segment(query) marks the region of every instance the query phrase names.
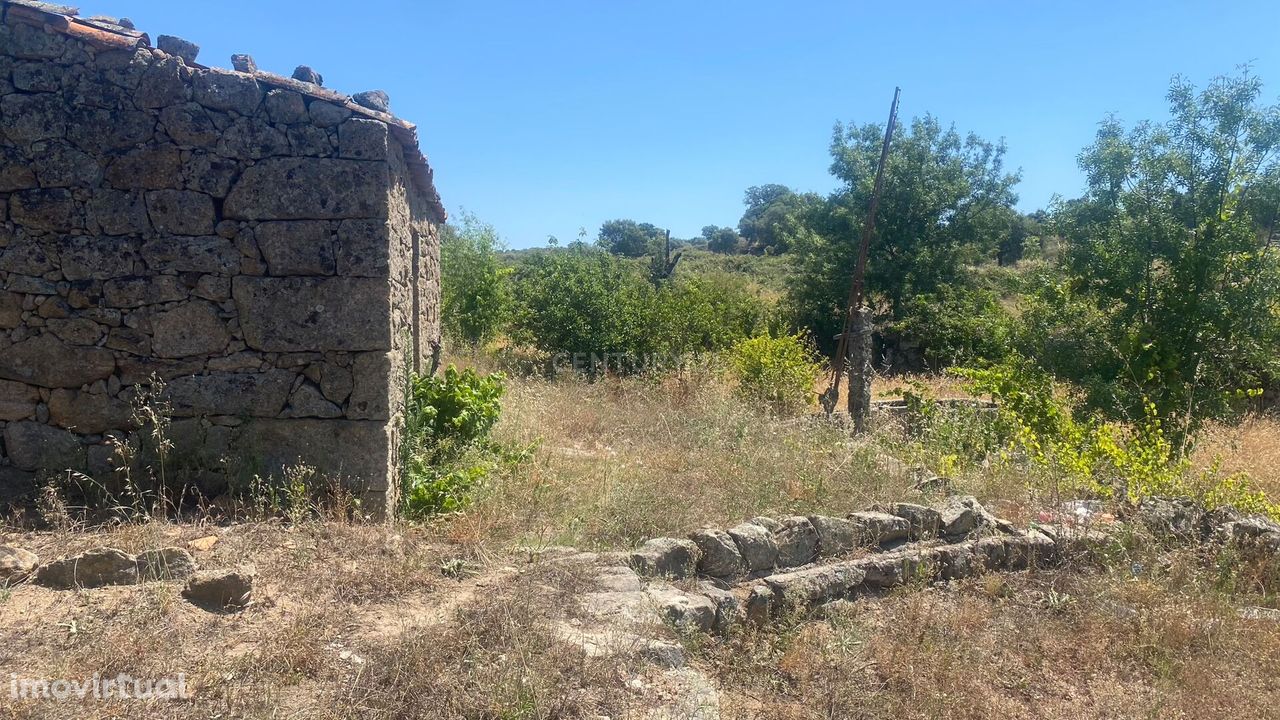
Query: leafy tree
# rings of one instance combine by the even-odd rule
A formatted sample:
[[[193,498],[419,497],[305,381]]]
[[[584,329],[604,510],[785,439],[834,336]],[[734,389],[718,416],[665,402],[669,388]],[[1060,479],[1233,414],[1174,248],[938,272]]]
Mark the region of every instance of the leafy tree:
[[[503,245],[494,228],[469,213],[463,213],[460,225],[448,224],[441,229],[441,318],[445,332],[456,339],[475,344],[490,340],[500,333],[510,319],[512,300],[509,278],[510,270],[502,266],[497,256]]]
[[[739,232],[746,242],[748,251],[758,254],[768,253],[777,254],[786,251],[794,238],[804,230],[809,213],[816,207],[822,205],[822,198],[815,193],[800,194],[783,185],[769,184],[747,188],[744,198],[745,211],[739,222]]]
[[[741,276],[717,272],[679,278],[676,282],[662,288],[656,298],[654,329],[662,346],[660,350],[669,354],[703,351],[714,351],[726,349],[743,339],[759,333],[778,331],[780,325],[774,306],[762,299],[757,291],[752,290]]]
[[[1148,400],[1175,431],[1191,430],[1202,416],[1226,412],[1239,389],[1257,387],[1264,375],[1276,376],[1277,304],[1280,299],[1280,262],[1277,248],[1267,240],[1277,209],[1275,150],[1280,149],[1280,108],[1258,104],[1263,85],[1246,73],[1236,77],[1218,77],[1200,92],[1184,79],[1175,79],[1168,94],[1172,117],[1165,123],[1144,122],[1127,131],[1115,117],[1102,121],[1095,140],[1079,157],[1088,181],[1086,196],[1060,207],[1057,221],[1069,244],[1064,266],[1072,281],[1069,293],[1090,303],[1103,318],[1098,363],[1084,380],[1094,405],[1133,418],[1143,417]]]
[[[518,340],[549,353],[649,353],[654,351],[655,339],[651,330],[656,291],[637,265],[595,248],[582,246],[565,251],[533,255],[517,268],[515,288],[519,309],[513,335]]]
[[[597,244],[612,254],[627,257],[639,257],[653,252],[665,237],[664,231],[649,223],[640,223],[627,219],[617,219],[603,223],[598,234]]]
[[[738,232],[732,228],[709,225],[702,228],[701,234],[708,250],[723,254],[737,253],[739,242]]]
[[[512,334],[516,340],[551,354],[611,355],[626,358],[637,367],[649,357],[665,358],[679,353],[722,350],[755,333],[776,330],[778,320],[772,306],[749,288],[745,280],[721,274],[680,277],[656,287],[647,280],[640,263],[614,256],[595,248],[531,255],[517,269],[516,293],[520,309]],[[612,365],[625,372],[628,360]]]
[[[1010,218],[1008,233],[1000,240],[998,249],[997,260],[1000,265],[1012,265],[1022,259],[1028,242],[1040,238],[1044,232],[1043,224],[1038,221],[1034,215],[1022,215],[1015,213]]]
[[[964,137],[927,115],[895,130],[869,256],[866,283],[868,294],[879,297],[892,320],[902,320],[915,296],[936,293],[943,287],[966,282],[968,265],[994,257],[999,242],[1009,233],[1017,174],[1003,170],[1004,144],[985,141],[973,134]],[[812,210],[805,228],[793,240],[794,269],[788,288],[788,300],[799,323],[812,329],[819,343],[825,346],[840,328],[849,285],[855,267],[863,219],[872,189],[883,137],[883,126],[845,127],[837,123],[831,144],[832,173],[845,184],[820,207]]]

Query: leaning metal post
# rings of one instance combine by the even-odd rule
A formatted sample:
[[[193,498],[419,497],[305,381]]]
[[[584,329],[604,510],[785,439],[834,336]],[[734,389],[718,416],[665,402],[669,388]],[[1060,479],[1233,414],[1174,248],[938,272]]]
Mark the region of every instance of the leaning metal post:
[[[886,127],[872,192],[864,221],[858,256],[848,301],[845,306],[843,332],[837,336],[837,351],[832,364],[832,382],[819,399],[824,411],[830,416],[838,401],[840,383],[845,372],[850,374],[850,387],[847,402],[856,433],[866,432],[870,413],[871,352],[871,337],[872,329],[869,310],[864,303],[864,280],[871,238],[875,228],[875,221],[880,199],[891,140],[895,129],[900,90],[896,87]]]

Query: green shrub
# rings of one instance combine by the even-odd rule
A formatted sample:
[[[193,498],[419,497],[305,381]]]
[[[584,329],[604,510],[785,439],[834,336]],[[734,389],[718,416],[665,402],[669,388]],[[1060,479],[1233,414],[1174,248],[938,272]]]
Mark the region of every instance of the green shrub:
[[[776,330],[779,324],[776,310],[744,281],[721,274],[684,276],[655,288],[646,278],[639,263],[588,247],[531,255],[517,269],[515,291],[520,311],[511,335],[516,342],[552,356],[607,356],[610,370],[627,372],[678,359],[681,354],[721,351],[752,335]]]
[[[744,339],[759,334],[778,330],[780,324],[776,310],[750,289],[743,280],[723,273],[681,278],[661,288],[657,293],[653,327],[661,344],[660,351],[671,354],[727,350]]]
[[[764,403],[778,410],[793,411],[806,407],[811,401],[814,394],[814,384],[820,369],[816,353],[805,335],[798,334],[773,337],[764,335],[742,340],[728,352],[728,366],[742,396],[751,401]]]
[[[931,367],[939,368],[982,361],[999,362],[1010,353],[1014,336],[1013,319],[1000,303],[996,294],[986,289],[957,286],[942,286],[937,292],[915,296],[904,303],[903,318],[889,326],[890,333],[910,339],[924,349],[926,360]]]
[[[408,515],[419,516],[458,510],[466,504],[471,494],[492,468],[500,454],[490,438],[490,433],[500,416],[505,377],[499,374],[481,376],[470,368],[460,371],[450,365],[441,375],[417,376],[411,378],[407,401],[404,443],[404,506]]]
[[[1131,424],[1091,417],[1077,419],[1046,373],[1025,359],[1016,356],[1003,364],[980,369],[966,368],[953,371],[969,380],[973,391],[989,395],[999,406],[997,425],[1006,443],[1006,457],[1020,457],[1030,462],[1050,484],[1054,493],[1081,494],[1122,502],[1136,503],[1147,497],[1187,497],[1212,508],[1227,505],[1280,518],[1280,506],[1253,487],[1246,473],[1224,476],[1215,469],[1194,473],[1182,447],[1169,440],[1155,404],[1149,401],[1144,404],[1144,418]]]
[[[497,253],[501,248],[501,243],[493,227],[478,220],[473,214],[463,214],[461,225],[445,225],[441,233],[441,320],[445,333],[450,337],[471,344],[479,344],[492,339],[503,331],[510,320],[512,299],[509,281],[510,269],[501,266]]]
[[[651,331],[656,292],[635,264],[597,249],[574,248],[566,251],[544,253],[531,256],[517,270],[516,295],[519,313],[512,337],[518,342],[548,353],[626,353],[645,354],[655,352],[657,339]]]

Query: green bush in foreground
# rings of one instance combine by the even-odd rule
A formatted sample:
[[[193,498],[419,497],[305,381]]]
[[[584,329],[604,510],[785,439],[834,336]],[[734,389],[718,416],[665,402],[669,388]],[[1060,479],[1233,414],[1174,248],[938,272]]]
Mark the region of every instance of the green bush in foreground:
[[[406,410],[404,473],[404,506],[408,515],[417,516],[456,511],[466,504],[472,492],[490,471],[500,454],[490,439],[490,432],[500,417],[505,378],[499,374],[483,376],[468,368],[459,372],[452,364],[440,375],[416,376],[411,379]]]
[[[739,393],[746,399],[766,404],[779,411],[795,411],[808,406],[814,394],[814,384],[821,367],[817,355],[803,334],[775,336],[758,336],[740,341],[728,352],[728,364],[731,375],[737,383]]]

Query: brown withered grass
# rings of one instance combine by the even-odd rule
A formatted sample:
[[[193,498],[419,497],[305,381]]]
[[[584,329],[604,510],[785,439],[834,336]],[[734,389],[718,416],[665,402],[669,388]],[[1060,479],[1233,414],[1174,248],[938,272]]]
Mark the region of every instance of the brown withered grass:
[[[1250,416],[1238,424],[1212,424],[1204,431],[1192,457],[1199,468],[1208,468],[1216,463],[1223,473],[1245,472],[1271,498],[1280,498],[1280,416],[1272,415]]]
[[[630,703],[617,662],[590,658],[557,637],[554,624],[582,583],[573,564],[545,565],[520,574],[457,547],[426,538],[413,527],[311,522],[292,527],[258,522],[227,526],[178,525],[161,521],[112,529],[59,533],[8,533],[0,541],[31,548],[49,559],[84,548],[110,546],[132,551],[187,543],[211,535],[219,537],[212,549],[194,551],[204,568],[253,566],[257,574],[253,605],[236,615],[205,612],[181,598],[177,580],[74,591],[51,590],[26,584],[0,589],[0,665],[6,672],[0,692],[0,717],[26,720],[272,718],[335,720],[418,718],[438,719],[519,717],[540,718],[624,716]],[[11,697],[9,672],[23,678],[113,678],[121,673],[140,678],[174,677],[181,672],[191,695],[187,700],[43,700]]]
[[[793,514],[821,510],[834,513],[856,510],[875,500],[906,495],[912,480],[905,468],[885,464],[877,441],[853,440],[846,431],[814,417],[779,417],[735,399],[719,384],[693,376],[651,380],[605,380],[594,382],[523,380],[510,385],[497,435],[504,444],[537,447],[530,461],[495,479],[469,510],[448,529],[456,539],[604,547],[628,546],[650,537],[687,532],[704,524],[731,525],[760,514]]]
[[[704,647],[703,656],[722,684],[735,690],[725,696],[724,718],[760,718],[941,718],[965,720],[998,717],[1070,719],[1270,717],[1280,699],[1280,621],[1242,619],[1238,605],[1262,599],[1256,596],[1234,596],[1217,591],[1198,558],[1174,554],[1162,569],[1038,572],[975,578],[948,587],[908,588],[882,598],[865,599],[826,620],[800,622],[776,631],[750,632]]]
[[[506,447],[532,447],[527,459],[497,472],[466,511],[425,524],[360,525],[330,520],[230,524],[147,522],[107,529],[0,531],[0,544],[19,544],[49,559],[104,545],[137,551],[218,536],[211,549],[193,551],[204,568],[253,566],[259,579],[254,606],[237,615],[212,615],[183,601],[176,581],[82,591],[53,591],[26,584],[0,589],[0,668],[29,677],[164,676],[183,671],[195,696],[186,702],[37,703],[12,701],[0,674],[0,718],[80,718],[377,718],[647,718],[626,684],[636,668],[591,657],[557,639],[555,629],[584,581],[569,565],[529,569],[515,546],[569,544],[585,548],[625,548],[654,535],[683,535],[702,524],[730,525],[759,514],[844,513],[878,502],[937,499],[913,489],[923,457],[889,424],[861,440],[815,417],[783,417],[742,402],[714,376],[690,374],[588,382],[512,379],[496,435]],[[726,719],[893,718],[1267,718],[1280,706],[1280,621],[1242,618],[1241,607],[1280,608],[1280,568],[1207,551],[1154,546],[1095,565],[976,578],[948,586],[914,586],[859,602],[828,619],[802,618],[724,638],[689,637],[688,661],[715,680]],[[1212,427],[1197,448],[1196,463],[1249,472],[1268,492],[1280,493],[1280,421],[1258,418],[1237,427]],[[977,495],[997,513],[1021,522],[1041,503],[1009,469],[977,467],[955,473],[952,489]],[[940,398],[959,394],[949,381],[921,380]]]

